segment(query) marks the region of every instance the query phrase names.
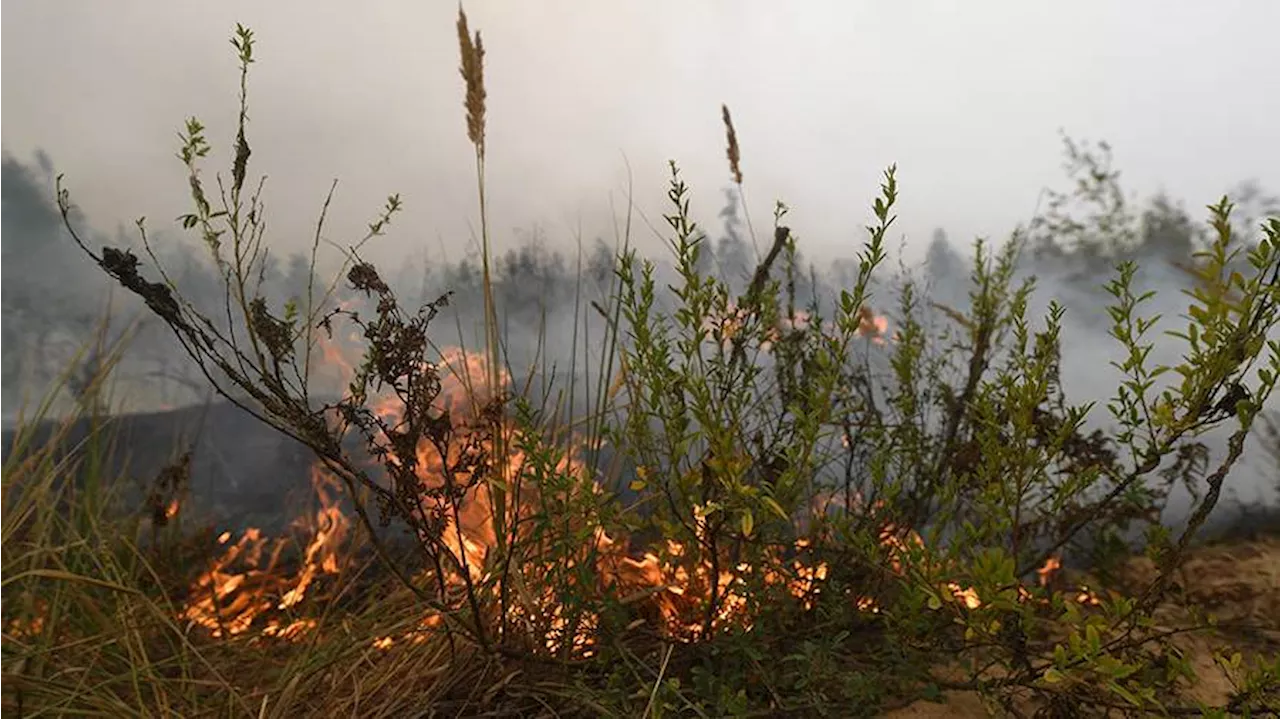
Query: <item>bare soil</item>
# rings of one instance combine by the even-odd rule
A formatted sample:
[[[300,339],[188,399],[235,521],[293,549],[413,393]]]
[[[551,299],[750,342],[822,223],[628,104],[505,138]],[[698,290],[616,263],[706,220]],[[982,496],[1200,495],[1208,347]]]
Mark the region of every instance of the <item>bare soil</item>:
[[[1280,652],[1280,535],[1229,541],[1194,549],[1178,574],[1170,600],[1158,609],[1156,615],[1160,625],[1184,626],[1190,623],[1189,606],[1199,606],[1219,620],[1218,628],[1180,637],[1174,641],[1191,659],[1198,680],[1182,687],[1179,704],[1193,706],[1201,702],[1210,705],[1225,705],[1234,688],[1213,659],[1214,652],[1226,649],[1239,652],[1245,657],[1276,657]],[[1000,716],[987,708],[976,692],[944,692],[942,702],[919,701],[884,714],[892,719],[961,719]],[[1138,589],[1154,576],[1155,568],[1151,560],[1140,556],[1128,562],[1122,575],[1129,589]]]

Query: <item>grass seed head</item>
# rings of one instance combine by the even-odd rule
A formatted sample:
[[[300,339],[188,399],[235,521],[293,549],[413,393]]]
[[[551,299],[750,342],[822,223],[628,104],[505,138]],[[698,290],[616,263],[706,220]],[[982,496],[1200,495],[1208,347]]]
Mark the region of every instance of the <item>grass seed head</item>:
[[[740,167],[740,151],[735,129],[732,121],[730,112],[726,105],[722,105],[722,116],[725,127],[727,140],[727,156],[735,183],[741,185],[743,180],[743,176]]]
[[[460,7],[457,25],[461,56],[460,71],[467,88],[465,102],[468,137],[480,155],[484,153],[485,131],[485,103],[486,95],[484,83],[483,68],[484,48],[479,30],[472,36],[469,30],[465,13]]]

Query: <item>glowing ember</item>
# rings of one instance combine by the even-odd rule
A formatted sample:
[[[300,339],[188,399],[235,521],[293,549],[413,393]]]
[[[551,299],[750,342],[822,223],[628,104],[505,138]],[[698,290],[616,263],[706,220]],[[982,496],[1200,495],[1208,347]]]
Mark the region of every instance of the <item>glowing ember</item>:
[[[41,601],[37,601],[35,615],[29,619],[14,618],[7,624],[7,634],[16,639],[35,637],[43,632],[45,624],[44,616],[47,611],[47,606]]]
[[[1076,602],[1092,606],[1098,606],[1102,601],[1086,586],[1081,584],[1076,595]]]

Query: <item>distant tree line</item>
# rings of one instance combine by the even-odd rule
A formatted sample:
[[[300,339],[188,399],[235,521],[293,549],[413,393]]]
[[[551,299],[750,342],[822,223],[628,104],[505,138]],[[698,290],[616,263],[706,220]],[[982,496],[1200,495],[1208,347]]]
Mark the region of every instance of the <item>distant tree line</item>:
[[[41,151],[27,164],[5,153],[3,160],[3,373],[5,415],[12,415],[24,397],[36,401],[78,357],[81,363],[92,362],[95,337],[108,341],[130,328],[134,334],[120,373],[126,387],[132,381],[152,394],[141,401],[148,406],[186,404],[200,399],[205,380],[177,349],[173,339],[131,298],[116,294],[66,237],[54,200],[52,160]],[[1022,262],[1027,273],[1055,276],[1092,296],[1120,260],[1143,259],[1144,270],[1160,267],[1175,277],[1207,239],[1207,228],[1200,217],[1163,192],[1143,201],[1125,196],[1107,144],[1079,144],[1065,140],[1065,167],[1072,189],[1047,191],[1046,209],[1021,231],[1025,246]],[[587,307],[609,291],[617,248],[600,238],[570,250],[536,230],[517,237],[519,245],[493,258],[492,273],[497,307],[516,362],[531,357],[539,332],[553,332],[592,317]],[[403,296],[429,301],[449,291],[453,298],[442,319],[441,344],[451,344],[454,325],[469,342],[480,320],[482,273],[477,252],[451,263],[422,256],[391,278]],[[713,229],[703,231],[700,269],[742,291],[758,258],[754,238],[735,189],[725,189]],[[152,248],[184,295],[211,310],[224,301],[219,273],[202,247],[171,232],[152,236]],[[320,292],[333,280],[320,267],[313,278],[309,247],[269,257],[262,275],[262,290],[273,307],[306,295],[309,285]],[[947,290],[964,286],[971,260],[940,228],[934,232],[920,266],[907,269],[930,286],[940,302],[964,303],[965,296]],[[798,253],[796,266],[805,270],[790,278],[799,307],[831,302],[850,281],[853,263],[834,261],[821,273]],[[1256,240],[1257,220],[1280,209],[1280,200],[1250,181],[1233,190],[1242,245]],[[109,243],[143,252],[135,233],[118,228]],[[359,306],[361,298],[339,294],[334,301]],[[659,276],[669,276],[672,267],[660,256]],[[89,233],[100,245],[109,242],[104,232]],[[109,309],[112,315],[105,334],[101,331]]]

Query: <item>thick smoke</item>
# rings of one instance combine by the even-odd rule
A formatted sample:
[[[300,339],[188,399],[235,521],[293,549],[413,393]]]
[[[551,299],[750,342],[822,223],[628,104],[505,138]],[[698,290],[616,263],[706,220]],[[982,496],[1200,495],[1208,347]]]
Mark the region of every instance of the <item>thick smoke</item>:
[[[53,202],[52,163],[42,154],[32,167],[6,155],[4,159],[4,406],[6,419],[16,412],[20,396],[37,398],[57,379],[55,370],[71,362],[77,348],[93,340],[108,296],[112,301],[114,334],[136,319],[138,331],[118,371],[126,410],[152,411],[207,401],[207,385],[168,333],[119,290],[112,294],[102,275],[69,240]],[[1116,231],[1109,236],[1062,230],[1072,197],[1062,195],[1041,220],[1022,230],[1019,276],[1037,278],[1029,315],[1040,326],[1052,300],[1066,307],[1063,331],[1063,384],[1070,403],[1096,403],[1089,424],[1104,429],[1112,425],[1105,406],[1122,377],[1110,363],[1121,359],[1121,346],[1108,335],[1110,298],[1102,289],[1121,258],[1139,263],[1135,290],[1158,292],[1144,310],[1164,317],[1153,333],[1152,363],[1175,364],[1179,359],[1179,342],[1160,333],[1180,324],[1191,277],[1177,266],[1204,237],[1204,212],[1190,213],[1167,198],[1157,197],[1137,213],[1121,194],[1108,187],[1083,199],[1087,216]],[[611,267],[620,243],[613,240],[562,242],[535,230],[516,249],[492,258],[491,268],[504,353],[516,386],[549,403],[573,401],[575,411],[583,412],[601,389],[607,330],[602,311],[615,281]],[[426,257],[381,270],[405,303],[412,306],[451,292],[450,303],[435,322],[435,344],[483,348],[482,268],[475,246],[453,263],[430,262]],[[877,285],[875,310],[894,319],[894,290],[909,276],[935,303],[967,311],[972,253],[939,230],[933,237],[921,265],[887,269]],[[725,280],[736,293],[744,289],[758,256],[757,228],[746,227],[736,190],[725,191],[718,213],[712,203],[694,203],[713,218],[704,228],[702,269]],[[203,308],[218,308],[223,299],[219,277],[203,250],[187,240],[161,233],[153,236],[154,246],[181,291]],[[815,302],[830,315],[840,291],[851,285],[857,266],[848,258],[820,258],[811,264],[802,253],[796,287],[799,306]],[[308,285],[325,286],[341,258],[324,257],[312,279],[306,254],[270,259],[263,284],[273,308],[306,293]],[[1231,476],[1228,495],[1247,505],[1275,501],[1277,467],[1254,443]],[[1247,186],[1233,195],[1242,204],[1238,226],[1246,243],[1258,219],[1276,206],[1256,189]],[[659,295],[667,303],[676,277],[670,254],[656,258]],[[1173,525],[1184,519],[1191,502],[1189,489],[1175,490],[1165,520]],[[138,246],[136,236],[119,231],[111,242],[103,232],[89,232],[93,243]],[[336,376],[318,378],[317,397],[334,396],[343,389]],[[1222,456],[1229,427],[1205,437],[1214,457]],[[368,308],[359,297],[340,293],[336,300],[354,308]],[[938,311],[925,324],[951,321]],[[238,472],[233,465],[207,471]]]

